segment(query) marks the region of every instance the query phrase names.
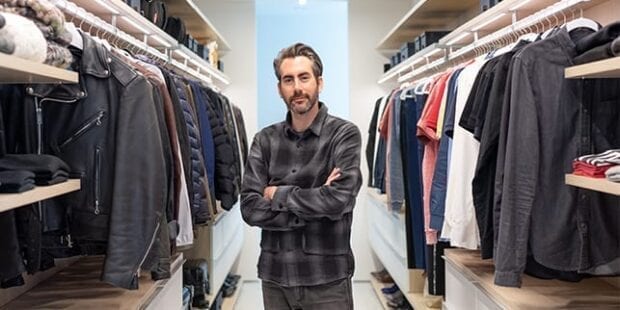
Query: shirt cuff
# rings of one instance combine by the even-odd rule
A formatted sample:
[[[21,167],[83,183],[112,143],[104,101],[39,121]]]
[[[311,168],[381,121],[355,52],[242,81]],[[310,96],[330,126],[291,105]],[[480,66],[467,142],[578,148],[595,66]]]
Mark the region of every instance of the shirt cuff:
[[[289,210],[286,204],[287,199],[290,192],[294,187],[295,186],[288,185],[284,185],[282,186],[278,186],[275,193],[274,194],[271,205],[273,211],[282,212],[288,212]]]

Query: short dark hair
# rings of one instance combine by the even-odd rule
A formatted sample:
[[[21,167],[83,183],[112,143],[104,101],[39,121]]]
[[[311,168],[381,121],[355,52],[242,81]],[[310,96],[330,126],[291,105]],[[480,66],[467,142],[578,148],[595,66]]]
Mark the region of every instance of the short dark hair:
[[[305,44],[301,43],[296,43],[288,47],[282,49],[274,60],[273,63],[275,74],[279,82],[281,79],[280,66],[284,59],[289,58],[294,58],[299,56],[303,56],[309,58],[313,63],[313,72],[316,78],[322,76],[323,66],[322,62],[320,58],[316,52],[309,46]]]

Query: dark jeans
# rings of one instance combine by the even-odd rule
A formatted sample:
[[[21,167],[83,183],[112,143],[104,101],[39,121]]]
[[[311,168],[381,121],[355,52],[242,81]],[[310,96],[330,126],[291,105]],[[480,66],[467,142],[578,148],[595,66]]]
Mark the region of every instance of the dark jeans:
[[[345,278],[345,279],[322,285],[312,286],[286,287],[280,286],[274,283],[266,281],[262,282],[263,297],[265,310],[295,310],[299,309],[308,310],[353,310],[353,304],[351,278]]]

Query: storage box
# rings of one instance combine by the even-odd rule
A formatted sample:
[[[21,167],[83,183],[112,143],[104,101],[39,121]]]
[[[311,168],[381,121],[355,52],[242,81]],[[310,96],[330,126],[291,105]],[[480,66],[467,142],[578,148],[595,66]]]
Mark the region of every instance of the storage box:
[[[385,73],[390,70],[392,66],[391,65],[390,63],[385,63],[383,66],[383,72]]]
[[[450,31],[428,31],[430,32],[425,32],[421,34],[419,38],[420,40],[420,49],[423,49],[439,41],[443,36],[447,35]]]
[[[415,42],[411,41],[413,42],[408,42],[404,43],[400,50],[401,57],[401,61],[403,61],[415,54]]]
[[[419,52],[422,48],[421,47],[420,37],[419,36],[415,38],[414,42],[415,46],[414,47],[415,53]]]

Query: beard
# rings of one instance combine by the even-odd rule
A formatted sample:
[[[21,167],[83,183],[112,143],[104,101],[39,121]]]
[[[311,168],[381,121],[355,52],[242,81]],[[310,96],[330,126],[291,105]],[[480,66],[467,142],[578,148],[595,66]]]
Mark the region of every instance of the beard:
[[[312,95],[301,92],[299,92],[288,98],[285,102],[288,108],[291,113],[302,115],[306,113],[311,110],[318,101],[318,92]]]

